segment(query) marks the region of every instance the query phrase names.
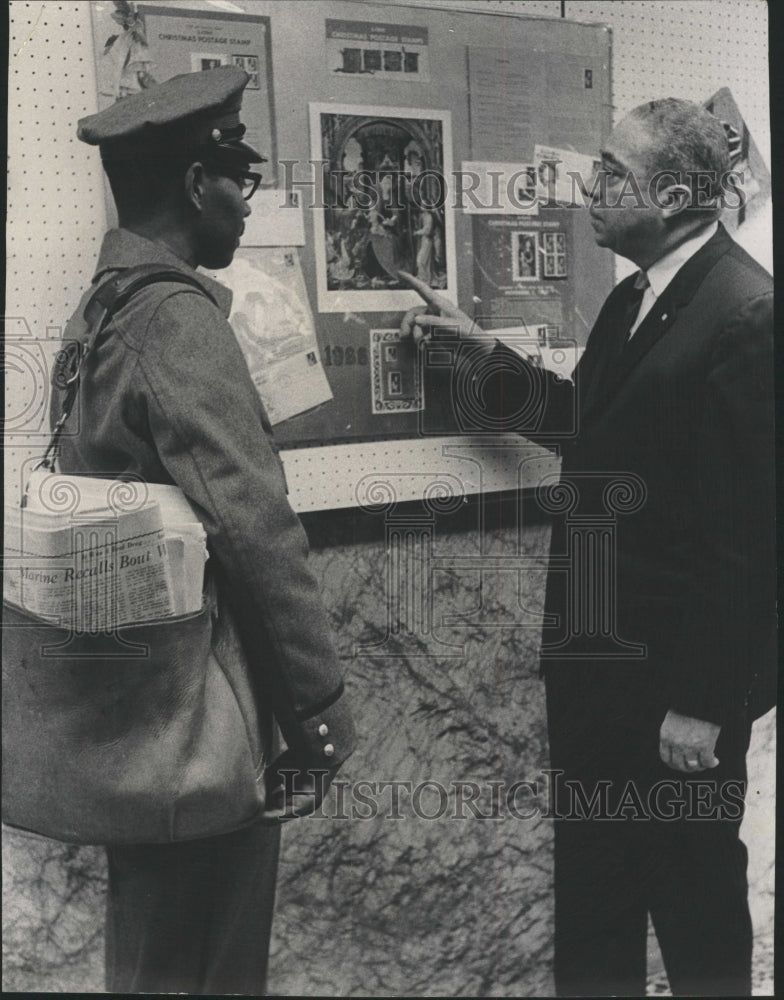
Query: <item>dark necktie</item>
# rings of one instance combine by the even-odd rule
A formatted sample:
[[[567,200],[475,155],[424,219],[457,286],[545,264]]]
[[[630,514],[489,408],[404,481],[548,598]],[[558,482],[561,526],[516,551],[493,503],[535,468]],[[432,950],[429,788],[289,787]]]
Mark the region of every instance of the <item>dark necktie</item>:
[[[649,283],[645,272],[639,271],[627,294],[626,301],[617,326],[608,345],[607,360],[602,379],[605,384],[613,379],[618,367],[625,348],[628,342],[631,329],[638,315],[643,296]]]
[[[622,345],[628,341],[631,330],[639,313],[640,308],[645,291],[649,286],[649,281],[645,272],[641,270],[636,276],[629,294],[624,315],[623,329],[625,332]]]

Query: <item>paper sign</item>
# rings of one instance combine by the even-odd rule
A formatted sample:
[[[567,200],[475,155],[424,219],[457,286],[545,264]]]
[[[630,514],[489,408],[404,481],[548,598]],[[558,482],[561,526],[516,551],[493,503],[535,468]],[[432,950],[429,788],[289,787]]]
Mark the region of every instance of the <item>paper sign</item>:
[[[468,214],[485,214],[489,215],[510,214],[538,215],[536,167],[532,164],[482,161],[462,161],[461,173],[455,175],[455,205]]]
[[[428,30],[425,26],[334,19],[328,18],[326,22],[326,44],[327,66],[331,73],[346,75],[359,81],[377,79],[399,82],[427,83],[430,79],[428,56]]]
[[[320,361],[312,315],[296,248],[265,248],[237,253],[230,267],[213,276],[233,290],[234,295],[230,321],[245,356],[251,376],[273,424],[283,421],[332,398],[332,393]]]
[[[584,206],[586,202],[582,192],[591,190],[594,174],[600,162],[594,157],[568,150],[536,144],[534,148],[534,159],[536,167],[537,187],[537,195],[540,202],[565,206]]]

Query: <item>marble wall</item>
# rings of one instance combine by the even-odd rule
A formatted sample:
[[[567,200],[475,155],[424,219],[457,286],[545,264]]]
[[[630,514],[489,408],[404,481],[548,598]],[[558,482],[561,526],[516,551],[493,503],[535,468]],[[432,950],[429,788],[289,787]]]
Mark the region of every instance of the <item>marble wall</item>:
[[[313,518],[307,526],[314,542],[312,561],[330,610],[361,730],[361,748],[347,763],[321,814],[286,827],[270,972],[269,991],[284,995],[532,996],[552,994],[551,827],[532,802],[531,790],[514,782],[542,780],[547,763],[543,694],[536,658],[548,525],[535,520],[516,530],[514,509],[501,528],[492,502],[457,511],[412,506]],[[101,991],[104,860],[98,848],[75,848],[5,830],[4,843],[4,987],[8,990]],[[771,716],[756,727],[746,828],[751,851],[752,897],[759,948],[758,978],[769,974],[772,936],[772,818],[774,724]],[[653,985],[661,968],[654,953],[650,964]]]

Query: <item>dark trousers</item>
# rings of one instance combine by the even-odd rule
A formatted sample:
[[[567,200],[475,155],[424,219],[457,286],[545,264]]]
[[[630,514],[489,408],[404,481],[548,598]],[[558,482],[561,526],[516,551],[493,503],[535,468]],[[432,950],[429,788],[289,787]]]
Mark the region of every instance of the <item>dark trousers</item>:
[[[658,757],[658,731],[666,709],[629,694],[628,685],[621,699],[611,683],[603,684],[592,671],[561,673],[548,670],[547,687],[555,835],[555,980],[557,996],[645,996],[647,915],[651,914],[673,995],[751,995],[752,930],[747,900],[746,849],[738,837],[746,779],[745,760],[751,726],[740,718],[722,729],[716,751],[720,766],[688,776],[665,766]]]
[[[111,993],[185,992],[195,994],[263,994],[265,990],[281,828],[256,825],[225,835],[175,844],[107,847],[109,873],[106,934],[106,990]]]

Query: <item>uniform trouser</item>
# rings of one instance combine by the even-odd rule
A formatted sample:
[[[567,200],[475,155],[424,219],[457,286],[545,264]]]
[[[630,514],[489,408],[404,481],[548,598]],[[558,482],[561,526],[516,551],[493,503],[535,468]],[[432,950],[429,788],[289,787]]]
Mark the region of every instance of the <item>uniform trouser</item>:
[[[717,746],[719,767],[688,775],[665,766],[658,756],[658,732],[665,710],[641,711],[638,703],[626,708],[609,687],[603,693],[594,676],[547,674],[547,690],[555,832],[555,981],[557,996],[645,996],[647,915],[651,914],[673,995],[751,995],[752,930],[747,900],[746,849],[738,837],[746,782],[745,757],[751,726],[739,718],[722,729]]]
[[[281,829],[257,824],[230,834],[175,844],[108,847],[108,885],[106,942],[106,990],[111,993],[185,992],[195,994],[264,994],[265,988]]]

